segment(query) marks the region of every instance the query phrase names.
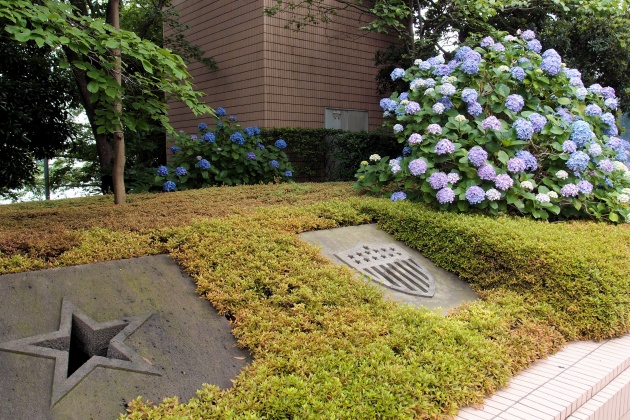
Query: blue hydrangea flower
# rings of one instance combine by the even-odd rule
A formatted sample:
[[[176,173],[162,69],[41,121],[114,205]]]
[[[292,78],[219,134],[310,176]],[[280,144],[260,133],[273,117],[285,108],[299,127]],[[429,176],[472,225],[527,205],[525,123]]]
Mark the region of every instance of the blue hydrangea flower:
[[[252,137],[256,135],[260,134],[261,131],[260,131],[259,127],[255,126],[251,126],[253,127],[248,127],[244,129],[244,133],[249,137]]]
[[[547,49],[542,55],[542,57],[543,59],[548,58],[554,58],[560,61],[561,61],[561,57],[560,55],[556,50],[552,49]]]
[[[402,151],[402,155],[406,157],[407,156],[411,155],[412,151],[410,147],[409,146],[405,146]]]
[[[444,58],[441,56],[435,56],[427,59],[427,63],[428,62],[433,66],[439,65],[440,64],[444,64]]]
[[[445,138],[446,139],[442,139],[436,144],[435,148],[435,152],[437,155],[441,155],[453,153],[455,149],[454,145],[450,140]]]
[[[594,104],[591,104],[587,105],[584,111],[585,115],[594,117],[601,116],[603,112],[601,108],[598,105]]]
[[[454,192],[451,188],[447,187],[446,187],[441,189],[437,192],[436,197],[439,203],[442,204],[446,204],[454,202],[455,196]]]
[[[172,146],[170,149],[171,154],[175,154],[181,150],[180,148],[176,146]]]
[[[551,56],[543,59],[540,66],[540,69],[552,76],[557,75],[561,70],[561,60],[555,57]]]
[[[226,115],[227,114],[225,109],[222,107],[218,107],[215,112],[217,116],[222,117]]]
[[[488,36],[484,38],[483,38],[480,43],[480,46],[484,48],[490,46],[494,45],[495,42],[492,37]]]
[[[518,118],[513,124],[513,128],[515,129],[518,139],[523,140],[530,140],[534,134],[534,130],[533,126],[531,122],[523,118]]]
[[[419,111],[420,111],[420,107],[419,103],[414,101],[410,101],[405,107],[405,110],[407,114],[414,114]]]
[[[431,174],[429,178],[428,177],[428,182],[433,189],[438,190],[447,186],[448,184],[448,178],[446,174],[442,172],[436,172],[432,174]]]
[[[566,166],[570,169],[575,172],[579,172],[583,171],[587,168],[590,158],[587,154],[581,151],[576,151],[571,154],[567,162],[566,161]]]
[[[271,160],[270,162],[270,166],[274,168],[279,168],[279,162],[275,160]]]
[[[216,126],[219,128],[216,130],[217,132],[223,127],[223,123],[222,121],[218,121],[216,124]]]
[[[232,115],[230,116],[229,117],[229,121],[235,122],[237,121],[237,117],[233,115]]]
[[[536,157],[530,153],[531,152],[525,150],[521,150],[516,153],[516,157],[524,161],[525,165],[525,169],[531,171],[536,171],[538,168],[538,163]]]
[[[187,170],[184,168],[180,166],[175,169],[175,173],[176,175],[181,177],[182,176],[186,176],[187,174]]]
[[[284,172],[284,176],[288,177],[292,177],[293,176],[293,172],[289,170],[288,170]]]
[[[207,129],[207,124],[203,122],[199,124],[198,125],[198,130],[202,131]]]
[[[567,184],[561,188],[560,194],[565,197],[577,197],[579,192],[579,189],[577,185],[573,184]]]
[[[577,146],[575,142],[570,140],[566,140],[568,141],[563,142],[562,146],[564,154],[565,153],[572,153],[576,151],[577,150]]]
[[[612,99],[616,98],[616,94],[614,88],[610,87],[605,87],[601,89],[601,93],[605,99]]]
[[[580,100],[584,100],[586,97],[588,93],[588,91],[586,88],[582,87],[581,87],[577,89],[575,94],[576,98]]]
[[[617,153],[615,157],[615,159],[621,162],[624,162],[628,161],[629,155],[624,151],[620,151],[622,152]]]
[[[563,120],[565,123],[569,124],[573,123],[574,119],[573,116],[564,108],[560,107],[556,109],[556,115],[560,116]]]
[[[587,195],[591,193],[593,189],[593,185],[588,181],[584,180],[582,180],[578,182],[578,188],[580,192]]]
[[[157,174],[160,176],[165,176],[169,174],[169,171],[167,166],[162,165],[157,168]]]
[[[586,143],[591,141],[593,134],[590,124],[587,122],[582,120],[578,120],[573,123],[572,128],[572,133],[570,137],[576,144],[580,148],[585,146]]]
[[[526,168],[526,166],[525,161],[519,158],[515,157],[508,160],[507,167],[508,171],[513,173],[517,173],[524,172]]]
[[[255,153],[254,152],[250,152],[246,155],[246,159],[251,160],[256,160],[257,157]]]
[[[603,133],[604,134],[610,136],[615,136],[619,135],[619,131],[616,125],[612,125],[602,131]]]
[[[397,102],[389,98],[385,98],[381,99],[380,104],[381,108],[385,111],[394,112],[399,104]]]
[[[420,70],[424,70],[425,71],[430,69],[431,68],[431,64],[427,61],[420,62],[418,66]]]
[[[472,186],[467,189],[467,190],[465,194],[466,198],[470,204],[478,204],[484,201],[485,197],[485,192],[481,187],[477,186]]]
[[[614,126],[615,124],[615,118],[613,114],[609,113],[603,113],[600,118],[603,123],[609,126]]]
[[[579,70],[570,68],[565,68],[564,71],[568,78],[572,79],[573,78],[581,78],[581,73]]]
[[[620,138],[616,137],[612,136],[614,137],[610,137],[605,146],[612,149],[616,151],[620,151],[622,150],[621,145],[622,145],[621,140]]]
[[[477,61],[469,60],[465,60],[461,65],[462,70],[467,74],[471,75],[476,74],[479,72],[479,62]]]
[[[215,134],[210,132],[206,132],[201,138],[202,141],[205,141],[209,143],[214,143],[216,140]]]
[[[482,114],[483,110],[481,106],[478,102],[471,102],[473,103],[469,103],[467,107],[467,111],[471,116],[476,117]]]
[[[191,136],[190,134],[190,139],[193,140],[197,140],[198,136],[197,138],[197,135],[193,134]]]
[[[526,75],[526,74],[523,68],[519,66],[518,66],[510,68],[510,72],[513,77],[519,81],[523,81]]]
[[[536,133],[540,132],[546,125],[548,121],[546,117],[537,113],[533,113],[528,117],[529,121],[532,123],[533,128]]]
[[[421,175],[425,173],[427,169],[427,165],[425,161],[422,159],[414,159],[409,163],[408,167],[412,175],[417,176]]]
[[[435,87],[435,86],[437,82],[432,78],[428,78],[426,79],[425,80],[424,85],[429,88],[431,87]]]
[[[405,73],[405,70],[401,68],[395,68],[391,73],[391,79],[394,81],[403,77],[404,77]]]
[[[596,143],[594,143],[590,145],[588,149],[588,154],[593,157],[596,157],[602,154],[602,149],[600,145]]]
[[[517,94],[511,94],[506,98],[505,105],[509,110],[515,113],[517,113],[521,111],[524,105],[524,100],[522,96]]]
[[[257,143],[257,147],[262,150],[266,148],[265,147],[262,143]]]
[[[432,106],[432,110],[435,114],[442,115],[445,110],[445,109],[444,105],[438,102]]]
[[[243,136],[240,132],[237,132],[230,135],[230,140],[235,143],[239,145],[243,145],[245,141],[245,140]]]
[[[168,180],[170,181],[166,181],[163,185],[163,190],[167,192],[175,191],[176,187],[176,184],[172,181]]]
[[[505,48],[503,44],[501,43],[496,43],[490,48],[494,51],[499,52],[504,52],[505,50]]]
[[[404,128],[401,124],[397,124],[393,126],[393,130],[395,133],[399,133],[403,131],[404,129]]]
[[[482,129],[486,130],[490,129],[495,130],[501,130],[502,128],[500,121],[495,117],[497,116],[489,116],[482,121],[481,126]]]
[[[276,147],[279,149],[284,149],[288,146],[287,145],[286,141],[282,139],[278,139],[275,143],[275,147]]]
[[[601,94],[602,90],[602,86],[598,84],[592,84],[592,85],[588,87],[588,91],[594,94]]]
[[[445,110],[449,110],[452,109],[453,105],[452,101],[446,96],[442,96],[438,101],[438,103],[440,103],[444,106]]]
[[[534,39],[535,39],[535,33],[531,30],[526,30],[522,32],[521,37],[523,40],[530,41]]]
[[[469,150],[467,154],[468,159],[475,167],[479,167],[483,165],[486,161],[488,157],[488,153],[483,149],[479,146],[475,146]]]
[[[495,178],[495,186],[500,190],[505,191],[513,186],[513,179],[507,174],[498,174]]]
[[[465,57],[473,50],[468,46],[462,46],[456,51],[455,56],[455,60],[459,61],[460,62],[464,61]]]
[[[475,89],[469,88],[464,88],[461,95],[462,101],[468,104],[476,102],[478,98],[478,93]]]
[[[601,160],[598,164],[598,168],[602,171],[606,173],[610,173],[614,171],[614,167],[613,163],[609,160],[607,159],[603,159],[605,160]]]
[[[400,94],[399,99],[401,101],[410,99],[409,98],[409,94],[408,92],[404,92]]]
[[[406,199],[407,197],[405,193],[401,191],[400,191],[392,193],[390,198],[392,202],[393,201],[395,202],[398,201],[402,201]]]
[[[478,169],[477,174],[480,179],[492,181],[496,178],[496,172],[493,166],[489,164],[484,164]]]
[[[542,49],[542,47],[541,42],[535,39],[530,41],[526,44],[527,49],[528,49],[537,53],[540,53]]]
[[[440,64],[436,66],[435,66],[433,70],[433,75],[440,77],[448,76],[452,72],[452,68],[448,65],[444,64]]]
[[[452,84],[447,82],[443,84],[440,88],[440,93],[447,96],[451,96],[454,95],[456,91],[456,87]]]
[[[571,78],[569,82],[570,86],[577,87],[584,87],[584,85],[581,79],[582,78],[576,77],[572,78]],[[587,92],[588,92],[586,89],[584,90]]]
[[[604,104],[605,107],[612,110],[616,110],[618,106],[618,100],[615,98],[607,98],[609,99],[605,99]]]
[[[211,165],[209,161],[205,159],[201,159],[197,164],[197,165],[200,169],[205,170],[210,169]]]

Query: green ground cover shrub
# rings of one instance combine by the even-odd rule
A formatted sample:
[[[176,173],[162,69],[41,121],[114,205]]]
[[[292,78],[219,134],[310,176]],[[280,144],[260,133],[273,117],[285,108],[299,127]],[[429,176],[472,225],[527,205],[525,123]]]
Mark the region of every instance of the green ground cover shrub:
[[[34,230],[67,221],[87,216],[52,261],[35,252],[55,248],[44,241],[0,255],[1,273],[168,252],[196,281],[199,293],[230,318],[239,344],[251,350],[254,360],[226,391],[207,385],[189,402],[168,399],[156,406],[136,399],[127,418],[376,418],[381,417],[435,419],[455,414],[459,407],[477,402],[506,383],[509,378],[535,360],[555,352],[569,339],[614,337],[629,331],[630,291],[627,266],[630,253],[630,226],[590,222],[550,223],[519,218],[445,213],[423,205],[357,196],[341,184],[288,184],[213,188],[168,194],[138,195],[130,205],[114,207],[95,198],[0,207],[0,238],[17,243],[20,227]],[[470,282],[484,299],[461,307],[448,317],[383,301],[380,291],[354,277],[350,269],[333,265],[314,248],[294,235],[298,232],[375,222],[449,271]],[[57,238],[53,229],[49,240]]]

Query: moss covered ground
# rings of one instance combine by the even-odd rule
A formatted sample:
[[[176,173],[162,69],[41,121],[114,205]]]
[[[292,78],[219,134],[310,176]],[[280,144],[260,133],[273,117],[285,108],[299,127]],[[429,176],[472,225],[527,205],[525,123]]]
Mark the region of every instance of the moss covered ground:
[[[113,206],[110,196],[0,207],[0,274],[169,252],[196,281],[199,293],[231,320],[238,343],[251,351],[255,361],[238,376],[230,390],[205,385],[191,401],[132,402],[129,419],[172,418],[409,418],[436,419],[455,414],[459,407],[481,402],[484,396],[506,384],[509,378],[533,362],[558,350],[567,340],[612,338],[630,331],[630,227],[589,222],[549,223],[519,218],[442,213],[420,205],[356,196],[347,184],[288,184],[267,186],[216,188],[160,195],[134,195],[127,206]],[[460,307],[447,317],[385,301],[378,290],[354,277],[349,269],[330,264],[315,248],[299,239],[297,232],[374,222],[472,286],[484,299]]]

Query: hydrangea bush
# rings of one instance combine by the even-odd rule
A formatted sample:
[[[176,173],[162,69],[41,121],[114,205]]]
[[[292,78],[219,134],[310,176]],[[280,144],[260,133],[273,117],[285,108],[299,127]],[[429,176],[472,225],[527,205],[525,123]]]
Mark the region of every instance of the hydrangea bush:
[[[630,221],[630,144],[619,137],[617,122],[617,100],[614,89],[597,85],[584,87],[579,70],[567,68],[558,53],[551,49],[544,51],[532,31],[527,30],[515,36],[500,34],[483,38],[477,47],[461,46],[448,64],[441,56],[417,61],[408,70],[396,69],[390,76],[408,83],[408,91],[394,93],[380,102],[386,118],[385,126],[391,127],[399,142],[404,144],[399,158],[374,156],[363,162],[356,175],[358,188],[376,193],[390,191],[392,200],[414,199],[434,204],[444,209],[463,211],[478,208],[493,213],[514,211],[540,218],[590,217],[618,222]]]
[[[165,191],[182,190],[217,185],[231,185],[279,182],[291,180],[294,172],[284,150],[287,146],[286,140],[278,139],[272,144],[263,144],[260,136],[261,130],[255,126],[242,129],[234,116],[226,117],[226,111],[219,107],[216,111],[216,121],[213,128],[204,123],[200,123],[197,128],[199,133],[191,135],[180,133],[175,137],[175,145],[170,148],[170,153],[173,155],[169,166],[158,166],[155,182]]]

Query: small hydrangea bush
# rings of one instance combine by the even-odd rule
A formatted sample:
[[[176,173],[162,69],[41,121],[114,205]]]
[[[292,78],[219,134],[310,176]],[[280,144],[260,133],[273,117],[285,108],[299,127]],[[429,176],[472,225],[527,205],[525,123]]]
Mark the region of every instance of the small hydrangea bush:
[[[389,191],[393,201],[408,199],[425,201],[441,208],[462,211],[478,208],[494,214],[513,211],[543,219],[585,217],[630,223],[630,144],[619,137],[616,115],[618,104],[614,89],[596,84],[585,88],[578,70],[566,67],[558,53],[551,49],[544,51],[532,31],[527,30],[515,36],[503,34],[483,38],[476,48],[462,46],[455,52],[454,59],[447,63],[441,56],[415,61],[411,68],[393,70],[391,77],[408,83],[409,90],[381,100],[387,127],[391,127],[403,147],[400,157],[391,158],[374,155],[362,163],[356,175],[358,188],[375,193]]]
[[[264,145],[260,138],[261,130],[255,126],[242,129],[234,116],[226,117],[226,111],[220,107],[216,109],[216,122],[213,128],[204,123],[197,125],[198,133],[191,135],[180,133],[175,137],[175,145],[170,148],[170,152],[173,156],[170,165],[158,167],[155,182],[165,191],[185,190],[216,185],[231,185],[279,182],[291,180],[293,175],[293,169],[284,150],[287,146],[286,140],[278,139],[272,144]]]

